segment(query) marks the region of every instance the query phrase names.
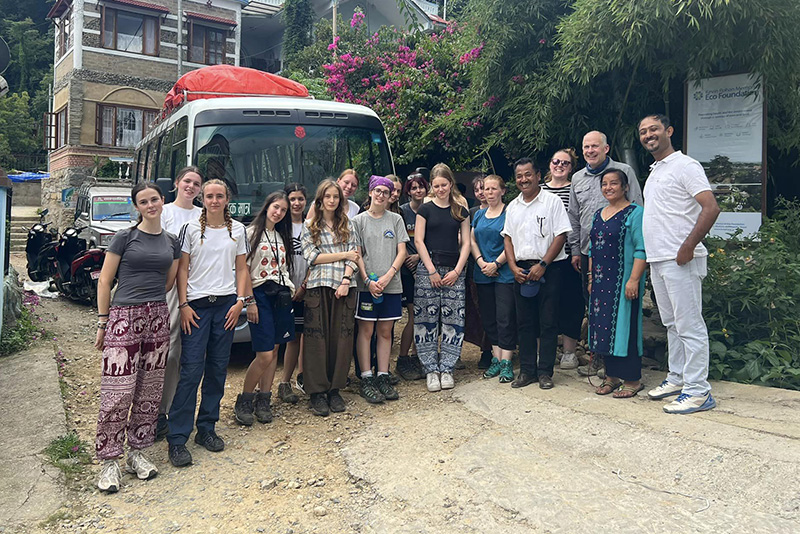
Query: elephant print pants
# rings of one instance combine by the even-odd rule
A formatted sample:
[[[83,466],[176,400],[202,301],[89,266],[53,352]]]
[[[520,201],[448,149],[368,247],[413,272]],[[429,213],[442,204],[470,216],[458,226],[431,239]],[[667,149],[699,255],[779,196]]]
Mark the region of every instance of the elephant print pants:
[[[151,446],[154,442],[159,407],[161,400],[165,368],[170,338],[169,311],[166,302],[150,302],[140,305],[110,307],[102,358],[102,374],[100,390],[100,407],[95,445],[97,459],[104,460],[118,458],[122,453],[126,434],[130,449],[141,449]]]
[[[461,273],[453,286],[433,287],[426,269],[422,266],[416,271],[414,299],[414,336],[418,354],[426,373],[435,372],[453,372],[456,362],[460,356],[464,335],[465,307],[465,272]],[[452,269],[444,267],[437,267],[437,271],[442,278]],[[441,332],[441,347],[438,339]]]

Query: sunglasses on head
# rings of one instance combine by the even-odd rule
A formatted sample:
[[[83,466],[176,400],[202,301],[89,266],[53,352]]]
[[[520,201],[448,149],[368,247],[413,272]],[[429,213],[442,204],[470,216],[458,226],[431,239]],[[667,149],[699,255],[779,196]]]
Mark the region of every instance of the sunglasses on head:
[[[572,165],[571,161],[567,160],[560,160],[555,158],[551,160],[551,163],[555,166],[562,166]]]

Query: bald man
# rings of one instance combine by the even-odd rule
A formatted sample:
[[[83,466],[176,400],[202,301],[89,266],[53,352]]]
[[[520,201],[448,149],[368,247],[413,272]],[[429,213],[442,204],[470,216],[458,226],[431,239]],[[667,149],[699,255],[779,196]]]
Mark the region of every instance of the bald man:
[[[581,273],[585,302],[590,302],[587,290],[588,262],[591,229],[595,212],[609,204],[601,192],[600,177],[607,169],[620,169],[628,176],[629,189],[628,196],[630,201],[644,207],[641,187],[634,171],[629,165],[612,160],[608,155],[610,148],[605,134],[598,131],[590,131],[583,138],[582,149],[586,167],[576,172],[571,179],[570,199],[568,213],[572,229],[567,239],[572,253],[571,263],[574,269]],[[580,374],[592,376],[597,374],[602,367],[602,361],[596,358],[590,366],[578,368]]]

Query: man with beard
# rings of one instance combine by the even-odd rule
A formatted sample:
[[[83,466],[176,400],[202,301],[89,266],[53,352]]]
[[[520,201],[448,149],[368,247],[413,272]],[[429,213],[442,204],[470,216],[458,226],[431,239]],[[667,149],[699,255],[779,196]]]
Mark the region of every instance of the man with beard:
[[[568,213],[572,229],[568,236],[568,241],[572,255],[571,261],[573,268],[581,273],[585,302],[589,305],[589,296],[587,290],[587,283],[589,258],[590,234],[595,213],[609,204],[601,192],[600,176],[608,169],[620,169],[627,175],[629,187],[629,200],[641,206],[643,202],[641,188],[635,173],[629,165],[612,160],[608,155],[610,148],[605,134],[598,131],[590,131],[583,138],[582,151],[587,166],[573,174]],[[603,364],[602,359],[595,357],[589,366],[578,367],[579,374],[592,376],[602,372]]]
[[[709,363],[709,345],[707,328],[702,316],[702,281],[706,274],[707,251],[701,242],[716,221],[720,211],[703,168],[699,162],[674,149],[670,139],[673,131],[668,118],[663,115],[650,115],[640,121],[638,131],[641,144],[655,159],[645,186],[645,192],[648,199],[643,218],[643,230],[647,260],[651,267],[651,277],[661,319],[667,329],[668,345],[669,375],[661,384],[647,393],[650,398],[656,400],[678,394],[677,399],[663,407],[666,413],[685,414],[712,409],[717,405],[710,393],[710,385],[707,380]]]

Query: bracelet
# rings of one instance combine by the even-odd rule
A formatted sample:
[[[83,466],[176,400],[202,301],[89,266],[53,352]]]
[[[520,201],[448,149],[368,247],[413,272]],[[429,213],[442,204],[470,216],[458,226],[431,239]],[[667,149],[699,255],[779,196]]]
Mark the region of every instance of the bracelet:
[[[109,317],[109,316],[108,312],[107,314],[98,314],[98,318],[102,318],[106,317],[105,318]]]
[[[107,323],[102,322],[98,322],[97,328],[101,330],[106,330],[107,326]]]
[[[497,266],[497,267],[499,270],[502,266],[501,262],[500,264],[496,259],[494,262]]]
[[[398,269],[393,265],[392,265],[389,267],[395,270],[395,273],[399,272],[398,271]]]
[[[181,309],[186,307],[189,306],[189,302],[187,301],[180,304],[179,304],[178,308]]]
[[[476,264],[478,260],[484,259],[482,255],[480,255],[476,258],[475,262],[476,260]]]
[[[366,287],[368,288],[370,284],[373,281],[369,278],[365,278],[364,281]]]
[[[342,279],[341,284],[344,285],[345,283],[349,286],[351,282],[352,281],[348,278],[343,278],[343,281]]]
[[[343,280],[347,279],[345,280],[351,281],[352,279],[350,275],[345,275],[342,278]]]

